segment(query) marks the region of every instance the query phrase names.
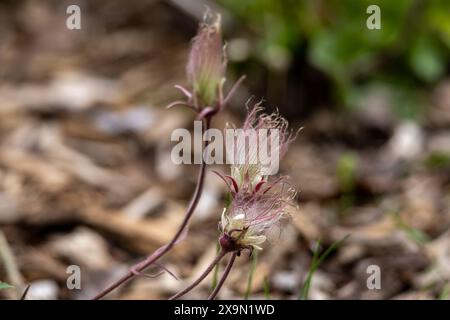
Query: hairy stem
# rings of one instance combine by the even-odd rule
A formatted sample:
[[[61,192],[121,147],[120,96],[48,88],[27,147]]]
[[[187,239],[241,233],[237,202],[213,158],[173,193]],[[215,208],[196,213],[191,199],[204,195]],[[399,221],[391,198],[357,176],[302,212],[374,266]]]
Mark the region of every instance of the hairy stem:
[[[233,253],[218,283],[208,298],[208,300],[214,300],[221,289],[221,288],[225,282],[233,266],[237,254],[238,253],[234,252]]]
[[[205,270],[191,285],[184,289],[180,291],[168,299],[171,300],[175,300],[179,298],[187,293],[193,289],[199,284],[203,281],[203,280],[214,268],[228,252],[226,251],[221,250],[215,258],[211,263]]]
[[[102,298],[121,285],[138,275],[157,261],[168,252],[172,249],[172,248],[180,239],[188,225],[190,219],[196,208],[200,198],[203,188],[206,169],[206,165],[202,158],[202,162],[199,171],[195,190],[192,196],[191,201],[187,209],[183,220],[174,236],[169,243],[159,248],[145,259],[130,268],[129,272],[113,283],[94,297],[93,300],[97,300]],[[210,118],[205,118],[203,121],[203,130],[205,131],[209,129],[210,125]],[[203,150],[207,147],[208,141],[204,142]]]

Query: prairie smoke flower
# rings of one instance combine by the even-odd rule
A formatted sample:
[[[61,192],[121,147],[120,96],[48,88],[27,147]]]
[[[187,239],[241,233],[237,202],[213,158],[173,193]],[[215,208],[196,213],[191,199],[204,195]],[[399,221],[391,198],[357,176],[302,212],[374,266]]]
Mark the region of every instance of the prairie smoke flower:
[[[234,193],[238,192],[240,188],[247,189],[251,189],[266,178],[268,174],[268,164],[264,160],[276,161],[277,165],[287,151],[289,144],[295,139],[296,135],[289,130],[288,121],[281,116],[278,111],[268,114],[263,112],[264,108],[261,107],[261,103],[257,103],[249,112],[244,122],[242,129],[245,136],[248,137],[252,131],[256,133],[253,135],[258,137],[256,144],[251,141],[242,141],[242,137],[236,136],[231,150],[227,149],[227,155],[234,160],[231,166],[231,175],[227,177],[232,183]],[[260,151],[262,147],[266,147],[266,151],[270,149],[270,157],[276,157],[276,159],[264,159]],[[276,139],[272,139],[272,133],[276,133]],[[263,131],[267,134],[259,134]]]
[[[187,73],[188,79],[192,87],[195,102],[202,105],[211,106],[216,102],[218,96],[221,92],[224,78],[226,63],[222,42],[221,29],[221,19],[219,14],[214,17],[207,11],[204,21],[200,24],[198,32],[192,43],[187,66]]]
[[[252,190],[241,190],[234,195],[230,206],[223,211],[220,224],[222,235],[220,239],[220,243],[224,251],[239,251],[243,249],[248,249],[251,251],[255,249],[261,250],[260,245],[266,241],[266,236],[278,223],[283,217],[287,215],[287,210],[289,206],[293,206],[293,200],[296,194],[295,190],[291,188],[286,177],[282,176],[271,182],[261,181]]]
[[[233,85],[224,97],[223,86],[225,82],[226,64],[226,58],[222,42],[221,29],[221,18],[219,14],[214,15],[207,11],[204,16],[204,20],[199,26],[197,34],[192,41],[188,62],[186,68],[188,80],[191,88],[186,88],[180,85],[175,85],[187,99],[187,101],[179,100],[171,103],[165,108],[171,108],[177,106],[182,106],[187,107],[195,111],[199,119],[209,119],[223,109],[227,104],[245,78],[245,76],[241,76]]]
[[[257,184],[251,191],[242,189],[233,196],[233,200],[229,206],[223,211],[220,224],[222,234],[219,240],[221,249],[217,255],[204,271],[191,285],[172,296],[170,300],[178,299],[179,298],[193,289],[211,273],[214,268],[226,254],[233,253],[216,287],[209,297],[209,299],[214,299],[228,276],[236,257],[240,255],[241,251],[245,249],[249,250],[251,255],[254,249],[262,250],[260,245],[266,241],[266,235],[287,213],[287,207],[291,205],[296,193],[289,185],[286,177],[280,177],[269,183],[264,181]]]
[[[276,112],[269,114],[264,113],[262,108],[258,102],[250,111],[244,122],[242,129],[244,134],[244,138],[249,136],[252,131],[265,130],[265,134],[258,135],[257,143],[250,141],[242,141],[242,136],[234,136],[235,140],[231,146],[233,150],[229,150],[227,144],[227,155],[235,160],[239,159],[244,161],[233,161],[231,168],[231,175],[224,176],[215,172],[222,178],[229,188],[232,198],[231,204],[223,211],[220,224],[222,235],[220,241],[223,250],[261,249],[260,245],[265,242],[267,232],[275,226],[286,213],[287,207],[293,204],[296,192],[289,185],[287,177],[281,176],[270,181],[259,150],[264,145],[271,150],[271,155],[275,154],[279,160],[284,156],[290,143],[295,139],[295,135],[288,128],[288,122]],[[277,132],[277,140],[272,140],[267,133],[272,130]]]

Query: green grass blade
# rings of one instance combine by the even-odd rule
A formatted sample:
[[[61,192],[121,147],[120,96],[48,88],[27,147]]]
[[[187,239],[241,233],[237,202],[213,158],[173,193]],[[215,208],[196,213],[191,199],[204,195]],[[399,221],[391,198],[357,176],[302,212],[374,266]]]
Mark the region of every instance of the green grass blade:
[[[429,238],[425,233],[418,229],[414,228],[410,226],[403,220],[402,219],[398,213],[394,213],[393,216],[394,220],[399,228],[404,232],[405,232],[409,239],[413,241],[417,244],[422,246],[427,243],[430,239]]]
[[[439,300],[449,300],[450,296],[450,284],[447,284],[443,289],[439,297]]]
[[[12,286],[7,283],[0,281],[0,289],[6,289],[14,287]]]
[[[307,277],[299,293],[299,298],[304,300],[308,299],[309,292],[313,276],[315,272],[324,260],[335,250],[350,236],[348,235],[343,238],[333,243],[323,254],[319,256],[320,246],[320,242],[319,240],[315,250],[313,254],[313,258],[311,264]]]
[[[246,301],[249,297],[251,293],[252,284],[253,280],[253,276],[256,268],[258,257],[258,252],[255,250],[253,253],[252,258],[252,262],[247,283],[247,287],[245,293],[244,298]]]
[[[266,300],[270,300],[271,299],[270,296],[270,286],[267,275],[266,277],[264,277],[263,285],[264,295],[266,299]]]
[[[320,238],[317,242],[316,247],[313,253],[312,261],[304,284],[299,294],[299,299],[307,299],[308,294],[310,287],[312,279],[312,276],[315,270],[313,269],[318,259],[320,250]]]

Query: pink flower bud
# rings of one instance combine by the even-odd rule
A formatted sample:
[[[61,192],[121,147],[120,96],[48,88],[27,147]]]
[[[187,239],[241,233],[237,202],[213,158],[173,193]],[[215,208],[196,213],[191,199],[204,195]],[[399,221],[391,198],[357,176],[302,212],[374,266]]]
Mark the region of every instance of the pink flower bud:
[[[221,241],[221,245],[242,249],[261,249],[260,245],[265,242],[267,233],[287,214],[287,208],[293,205],[293,200],[296,196],[296,192],[288,183],[286,177],[281,177],[272,182],[266,182],[264,185],[254,189],[249,192],[243,189],[234,195],[233,199],[230,205],[222,214],[220,226],[223,233],[227,241]]]
[[[211,18],[210,14],[205,14],[205,20],[199,26],[197,34],[192,43],[187,66],[187,76],[193,90],[195,102],[201,106],[211,106],[218,100],[218,96],[223,82],[226,63],[222,44],[220,15],[216,15],[210,23]]]

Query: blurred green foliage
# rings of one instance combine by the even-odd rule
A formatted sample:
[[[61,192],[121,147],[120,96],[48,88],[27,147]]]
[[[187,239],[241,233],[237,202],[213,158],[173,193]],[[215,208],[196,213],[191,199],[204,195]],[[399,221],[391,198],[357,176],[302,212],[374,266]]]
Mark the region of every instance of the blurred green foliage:
[[[425,165],[430,168],[433,169],[437,169],[450,168],[450,151],[449,153],[439,152],[432,152],[425,160]]]
[[[354,205],[354,201],[355,197],[354,192],[356,182],[358,165],[358,161],[357,157],[350,153],[344,153],[338,160],[336,167],[336,174],[340,187],[341,192],[340,203],[340,208],[342,212]]]
[[[356,176],[357,167],[358,163],[357,164],[357,159],[353,154],[349,153],[344,153],[339,159],[337,165],[337,177],[340,183],[341,191],[346,192],[352,192],[354,188]]]
[[[405,232],[409,239],[410,239],[419,245],[423,245],[427,243],[430,240],[427,234],[416,228],[414,228],[410,226],[402,219],[398,213],[393,213],[393,218],[396,224],[399,228]]]
[[[4,282],[0,281],[0,289],[6,289],[14,287]]]
[[[308,62],[326,74],[333,83],[333,92],[337,103],[352,107],[363,107],[363,97],[371,90],[380,88],[389,92],[390,103],[402,117],[419,118],[423,102],[423,89],[440,79],[447,71],[450,52],[450,0],[330,0],[324,1],[300,0],[216,0],[227,8],[256,34],[253,55],[267,64],[271,68],[286,69],[297,55],[306,54]],[[381,8],[381,30],[369,30],[365,25],[370,14],[366,13],[368,6],[376,4]]]
[[[252,254],[252,261],[248,277],[246,291],[245,289],[244,299],[247,300],[248,300],[252,292],[250,291],[252,290],[253,278],[257,265],[258,261],[258,252],[255,250]]]
[[[263,280],[263,288],[264,296],[266,300],[270,300],[271,299],[270,294],[270,286],[269,281],[267,276],[265,276]]]
[[[312,259],[310,267],[306,278],[300,290],[298,295],[298,299],[307,300],[309,296],[309,293],[314,273],[316,272],[319,267],[328,257],[332,253],[340,247],[351,235],[346,235],[345,237],[332,243],[330,247],[321,254],[321,243],[320,238],[317,242],[314,250]]]
[[[446,285],[445,285],[439,297],[439,300],[449,300],[450,298],[450,285],[448,284]]]

